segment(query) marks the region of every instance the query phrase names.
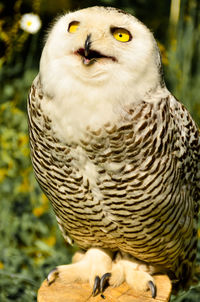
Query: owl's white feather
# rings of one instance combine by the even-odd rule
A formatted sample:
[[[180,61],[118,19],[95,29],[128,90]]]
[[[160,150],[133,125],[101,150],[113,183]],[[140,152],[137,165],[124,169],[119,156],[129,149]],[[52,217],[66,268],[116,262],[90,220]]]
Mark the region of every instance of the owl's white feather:
[[[159,68],[160,64],[160,56],[153,36],[149,29],[134,17],[128,14],[123,14],[113,9],[106,9],[102,7],[92,7],[64,15],[57,21],[50,32],[45,46],[42,55],[40,66],[40,74],[44,93],[48,96],[49,100],[48,99],[42,103],[43,110],[47,113],[55,124],[55,128],[60,137],[66,141],[77,139],[81,137],[82,130],[89,125],[97,129],[109,121],[113,121],[121,116],[122,118],[126,113],[123,109],[125,106],[145,99],[149,91],[154,91],[152,102],[160,98],[161,93],[163,98],[166,90],[160,89],[161,77]],[[83,47],[88,34],[91,34],[91,48],[96,51],[108,56],[112,56],[116,58],[116,62],[106,59],[97,60],[97,62],[87,67],[80,63],[81,58],[73,53],[78,49]],[[128,29],[132,36],[132,40],[126,43],[115,40],[111,33],[111,27],[116,27]],[[69,33],[67,29],[70,22],[77,21],[81,23],[76,33]]]

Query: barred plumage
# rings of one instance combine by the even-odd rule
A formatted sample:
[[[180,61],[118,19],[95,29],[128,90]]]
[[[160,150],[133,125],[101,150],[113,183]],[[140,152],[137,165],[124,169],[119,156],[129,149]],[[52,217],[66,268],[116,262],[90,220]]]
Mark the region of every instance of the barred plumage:
[[[81,134],[73,137],[67,127],[62,129],[64,138],[60,134],[55,123],[59,122],[48,107],[54,100],[52,95],[47,95],[41,72],[32,85],[28,103],[30,138],[32,160],[37,179],[42,188],[52,203],[60,227],[64,237],[69,243],[76,242],[80,248],[87,250],[92,247],[105,249],[115,252],[126,253],[169,274],[172,279],[178,281],[181,286],[186,286],[192,277],[195,263],[197,243],[197,223],[200,194],[199,190],[200,170],[199,166],[200,146],[198,130],[188,112],[167,90],[162,81],[150,90],[144,91],[143,97],[121,106],[114,119],[103,121],[100,126],[89,123],[81,129]],[[66,96],[65,102],[69,101]]]

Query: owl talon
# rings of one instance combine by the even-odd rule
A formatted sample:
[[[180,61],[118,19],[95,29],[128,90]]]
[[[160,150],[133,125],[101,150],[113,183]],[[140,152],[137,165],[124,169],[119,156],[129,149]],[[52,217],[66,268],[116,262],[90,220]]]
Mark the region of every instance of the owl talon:
[[[152,298],[155,298],[156,297],[156,293],[157,291],[156,286],[152,281],[148,281],[149,288],[151,292]]]
[[[99,287],[101,294],[103,292],[107,284],[110,277],[111,277],[111,273],[106,273],[101,277],[100,282],[100,287]]]
[[[93,288],[92,295],[95,296],[99,293],[100,289],[100,278],[101,277],[97,276],[96,275]]]
[[[58,269],[59,268],[55,268],[52,270],[51,271],[48,275],[47,278],[48,287],[49,286],[54,282],[55,282],[55,281],[57,278],[59,274]]]

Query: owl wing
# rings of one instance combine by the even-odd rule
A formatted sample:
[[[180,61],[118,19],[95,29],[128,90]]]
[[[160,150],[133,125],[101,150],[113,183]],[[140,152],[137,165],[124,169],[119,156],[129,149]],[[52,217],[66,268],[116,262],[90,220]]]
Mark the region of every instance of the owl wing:
[[[193,188],[194,192],[194,199],[198,207],[200,199],[200,137],[198,128],[187,109],[177,100],[173,97],[171,104],[170,111],[172,118],[174,122],[174,128],[176,129],[175,136],[176,141],[175,144],[175,151],[176,157],[181,167],[182,175],[182,179],[184,179],[186,183],[190,184]]]

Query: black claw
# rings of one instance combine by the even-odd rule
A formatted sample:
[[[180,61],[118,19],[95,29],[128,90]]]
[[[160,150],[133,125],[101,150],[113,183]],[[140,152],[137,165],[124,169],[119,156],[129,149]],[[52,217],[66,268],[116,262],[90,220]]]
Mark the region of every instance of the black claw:
[[[100,289],[100,278],[101,277],[97,276],[96,275],[93,288],[92,295],[95,296],[99,293]]]
[[[58,268],[55,268],[51,270],[47,277],[47,282],[49,287],[54,281],[55,281],[59,274],[58,272]],[[55,278],[51,280],[48,278],[53,274],[54,274]]]
[[[148,281],[148,283],[152,296],[152,298],[155,298],[156,296],[157,291],[156,286],[152,281]]]
[[[102,293],[104,290],[107,284],[110,277],[111,277],[111,273],[106,273],[101,277],[100,284],[100,292]]]

